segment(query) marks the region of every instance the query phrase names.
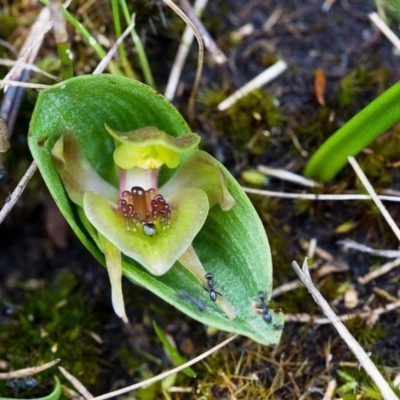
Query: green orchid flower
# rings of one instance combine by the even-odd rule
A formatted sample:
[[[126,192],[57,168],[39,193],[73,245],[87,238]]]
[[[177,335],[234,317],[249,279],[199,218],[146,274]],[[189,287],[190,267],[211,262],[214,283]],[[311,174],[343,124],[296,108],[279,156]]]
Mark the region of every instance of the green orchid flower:
[[[164,274],[178,261],[192,273],[203,287],[207,289],[207,274],[195,252],[191,244],[205,222],[210,208],[219,203],[223,211],[229,211],[234,205],[235,201],[227,189],[226,177],[214,159],[204,151],[196,151],[181,164],[181,153],[195,150],[201,138],[193,133],[178,137],[171,136],[155,127],[145,127],[127,132],[117,132],[105,124],[106,131],[114,138],[116,146],[113,155],[119,178],[119,188],[115,187],[101,177],[90,164],[79,147],[74,135],[66,130],[54,145],[51,152],[54,161],[70,199],[82,209],[86,218],[96,230],[102,250],[105,256],[111,284],[113,308],[118,316],[127,321],[121,285],[122,273],[122,254],[138,262],[152,274],[158,276]],[[176,169],[175,174],[162,186],[158,188],[158,176],[160,168],[165,165],[168,169]],[[235,316],[233,308],[222,296],[214,294],[218,304],[232,320]]]

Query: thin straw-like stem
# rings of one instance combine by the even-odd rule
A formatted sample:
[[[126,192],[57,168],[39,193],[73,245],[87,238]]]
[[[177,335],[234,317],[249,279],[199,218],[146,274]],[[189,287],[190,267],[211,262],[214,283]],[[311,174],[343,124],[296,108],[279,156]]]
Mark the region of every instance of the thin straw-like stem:
[[[21,195],[27,184],[37,169],[37,166],[34,160],[30,166],[13,192],[7,199],[5,204],[0,212],[0,225],[11,210]]]
[[[369,195],[363,194],[323,194],[301,193],[294,193],[278,192],[258,189],[246,187],[241,188],[247,193],[255,194],[270,197],[291,199],[304,200],[327,201],[338,201],[361,200],[370,200],[373,198]],[[400,197],[396,196],[378,195],[379,199],[387,201],[400,202]]]
[[[14,371],[4,373],[0,373],[0,379],[3,380],[22,378],[34,375],[39,373],[49,368],[50,368],[61,361],[60,359],[56,359],[54,360],[49,362],[42,365],[26,368]]]
[[[371,20],[378,28],[387,38],[396,48],[396,49],[400,51],[400,41],[399,37],[395,34],[385,22],[377,13],[373,12],[368,15]]]
[[[394,233],[400,242],[400,230],[399,228],[385,207],[382,202],[378,197],[375,191],[364,173],[361,169],[354,157],[348,157],[349,162],[353,168],[361,182],[371,197],[375,204],[378,208],[382,215],[386,220]]]
[[[169,7],[173,9],[175,13],[179,15],[187,25],[191,27],[196,38],[198,42],[199,49],[198,62],[196,71],[196,75],[191,94],[189,99],[188,112],[190,121],[193,121],[195,116],[195,102],[198,89],[200,83],[203,65],[204,59],[204,46],[203,41],[200,34],[198,30],[194,24],[178,6],[170,0],[163,0]]]
[[[169,376],[181,371],[186,368],[200,361],[209,356],[235,339],[239,335],[234,335],[197,357],[177,367],[156,376],[141,382],[106,394],[93,398],[93,400],[103,400],[118,396],[125,393],[144,387],[159,381]]]
[[[323,312],[330,321],[341,337],[344,340],[358,360],[360,364],[378,387],[384,400],[398,400],[398,398],[395,394],[378,369],[364,350],[337,316],[318,290],[312,281],[308,270],[307,260],[305,260],[301,269],[294,260],[292,267],[302,282],[306,287],[312,296],[314,300],[322,310]]]

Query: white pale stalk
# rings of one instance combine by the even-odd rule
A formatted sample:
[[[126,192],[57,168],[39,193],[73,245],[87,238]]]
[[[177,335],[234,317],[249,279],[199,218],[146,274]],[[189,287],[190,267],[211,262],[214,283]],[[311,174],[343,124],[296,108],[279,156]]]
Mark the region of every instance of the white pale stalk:
[[[132,187],[136,186],[140,187],[145,190],[154,189],[158,192],[158,170],[153,168],[145,169],[137,167],[127,170],[121,169],[120,173],[119,193],[121,197],[123,191],[131,191]]]

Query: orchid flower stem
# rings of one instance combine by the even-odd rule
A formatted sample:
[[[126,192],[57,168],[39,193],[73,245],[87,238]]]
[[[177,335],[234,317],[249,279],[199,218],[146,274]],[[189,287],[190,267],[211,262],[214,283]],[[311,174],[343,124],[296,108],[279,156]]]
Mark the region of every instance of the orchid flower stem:
[[[400,81],[387,90],[358,113],[330,137],[315,153],[308,162],[303,173],[306,177],[320,180],[326,182],[334,178],[339,171],[347,164],[347,157],[356,155],[379,136],[400,120],[400,109],[399,105],[400,91]]]

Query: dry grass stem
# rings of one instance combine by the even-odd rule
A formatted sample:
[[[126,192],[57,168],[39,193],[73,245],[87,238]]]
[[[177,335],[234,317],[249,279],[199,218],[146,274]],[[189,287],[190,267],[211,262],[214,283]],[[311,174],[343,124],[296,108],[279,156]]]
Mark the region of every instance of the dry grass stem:
[[[62,367],[58,367],[58,368],[64,376],[77,391],[86,399],[91,399],[94,397],[93,396],[85,387],[79,380],[69,373],[66,369]]]
[[[24,82],[10,80],[6,80],[2,79],[4,80],[0,80],[0,86],[3,85],[18,87],[33,89],[46,89],[52,86],[50,85],[34,83]]]
[[[28,169],[13,192],[6,200],[6,202],[0,212],[0,225],[13,207],[18,199],[21,195],[25,188],[27,184],[37,169],[37,164],[33,161]]]
[[[151,378],[130,386],[109,393],[93,398],[93,400],[103,400],[118,396],[125,393],[130,392],[149,385],[159,381],[169,376],[179,372],[188,367],[200,361],[209,356],[235,339],[239,335],[234,335],[197,357],[177,367]]]
[[[348,157],[349,162],[353,168],[361,182],[365,188],[380,211],[382,215],[386,220],[391,228],[400,242],[400,230],[395,222],[381,201],[378,197],[375,191],[365,175],[358,164],[354,157]]]
[[[292,182],[298,184],[302,186],[311,187],[323,187],[319,182],[306,178],[302,176],[286,170],[267,167],[269,166],[259,165],[257,168],[260,172],[268,176],[277,178],[283,180]]]
[[[332,379],[328,384],[323,398],[321,399],[324,400],[330,400],[333,398],[337,385],[337,383],[335,379]]]
[[[373,310],[363,311],[346,314],[339,316],[335,317],[340,321],[345,321],[359,317],[365,319],[369,322],[375,322],[379,316],[385,314],[394,310],[400,308],[400,299],[386,305],[385,307],[381,307]],[[320,325],[324,325],[332,323],[329,318],[319,317],[304,313],[298,313],[296,314],[285,314],[285,322],[294,322],[311,324]]]
[[[273,289],[271,293],[271,298],[274,298],[279,296],[282,294],[289,292],[298,288],[303,287],[302,283],[300,281],[296,280],[297,281],[292,281],[284,284],[280,286]]]
[[[327,317],[358,360],[361,365],[374,382],[380,391],[384,400],[398,400],[398,398],[370,358],[364,350],[341,321],[317,289],[311,279],[307,263],[307,259],[306,258],[301,269],[294,260],[292,267],[300,279],[307,288],[314,300],[322,310]],[[400,301],[399,301],[397,306],[398,308],[400,305]]]
[[[337,1],[335,0],[325,0],[321,8],[322,11],[324,12],[328,12],[333,4]]]
[[[197,28],[181,9],[177,6],[170,0],[163,0],[171,9],[180,16],[185,23],[191,27],[196,38],[198,42],[199,49],[198,50],[198,60],[195,79],[190,97],[189,98],[188,110],[189,120],[193,121],[195,116],[195,102],[198,89],[200,83],[203,65],[204,59],[204,47],[202,39],[200,34]]]
[[[230,35],[231,40],[236,41],[241,41],[248,36],[249,36],[254,33],[255,28],[253,24],[252,23],[248,23],[231,32]]]
[[[60,359],[56,359],[54,360],[39,366],[31,367],[6,373],[0,373],[0,379],[2,380],[6,380],[20,378],[28,377],[39,373],[49,368],[50,368],[60,362]]]
[[[354,194],[322,194],[300,193],[294,193],[278,192],[258,189],[246,187],[242,187],[243,190],[248,193],[261,195],[270,197],[303,200],[339,201],[358,200],[372,200],[372,195]],[[387,201],[400,202],[400,197],[396,196],[378,195],[379,199]]]
[[[216,43],[211,36],[198,16],[200,13],[193,9],[193,8],[187,0],[180,0],[180,4],[182,9],[190,19],[197,28],[203,40],[204,45],[213,61],[220,65],[227,63],[227,58],[224,54],[219,48]],[[206,6],[206,1],[203,7],[204,9]]]
[[[122,34],[112,46],[106,55],[101,61],[93,72],[93,75],[97,74],[101,74],[105,69],[112,59],[114,55],[117,51],[120,45],[129,34],[132,29],[134,29],[135,25],[135,15],[134,13],[131,17],[131,22]]]
[[[188,54],[194,38],[194,32],[190,26],[186,26],[172,67],[164,95],[168,100],[172,101],[175,95],[177,87],[179,83],[180,76]],[[196,14],[200,15],[202,11],[205,7],[208,1],[209,0],[196,0],[194,7]]]
[[[284,8],[278,8],[274,10],[274,11],[263,25],[262,29],[266,32],[269,32],[279,19],[282,15],[284,11]]]
[[[257,76],[246,84],[240,88],[230,96],[223,101],[218,105],[218,111],[225,111],[230,107],[236,102],[252,91],[257,89],[274,79],[286,70],[287,66],[286,61],[280,60]]]
[[[400,250],[386,250],[374,249],[362,244],[352,240],[348,239],[344,239],[344,240],[337,241],[336,243],[342,245],[346,250],[349,249],[353,249],[358,251],[375,255],[388,258],[399,258],[400,256]]]
[[[362,277],[358,277],[358,282],[363,285],[391,271],[391,270],[400,266],[400,257],[395,260],[387,263],[383,265],[379,268],[370,272]]]
[[[17,64],[27,70],[31,70],[32,71],[40,74],[58,82],[60,81],[60,78],[45,71],[35,65],[34,64],[17,61],[5,59],[0,59],[0,65],[7,66],[11,67]]]
[[[56,43],[67,43],[69,38],[67,32],[65,19],[62,10],[62,5],[60,0],[50,0],[49,10],[50,10],[53,29],[55,39]]]
[[[172,387],[168,389],[169,394],[170,393],[191,393],[193,392],[193,388],[191,387]]]
[[[327,251],[323,249],[316,244],[314,248],[314,252],[317,256],[323,260],[328,261],[333,261],[334,259],[333,255]],[[308,251],[310,247],[311,241],[308,241],[302,238],[298,241],[302,249]]]
[[[50,19],[50,11],[46,6],[40,13],[37,19],[33,25],[25,42],[21,49],[19,58],[15,65],[11,69],[0,83],[0,88],[4,86],[4,93],[7,89],[8,81],[18,78],[22,73],[24,69],[23,63],[31,63],[35,60],[43,41],[45,34],[51,29],[52,25]]]
[[[375,25],[389,40],[396,48],[399,52],[400,50],[400,40],[397,36],[389,27],[379,15],[375,12],[373,12],[368,15],[370,19]]]
[[[345,272],[350,271],[350,268],[348,264],[345,264],[341,263],[338,265],[336,265],[328,263],[321,266],[316,272],[316,277],[321,278],[325,276],[330,275],[334,273],[341,273]]]

